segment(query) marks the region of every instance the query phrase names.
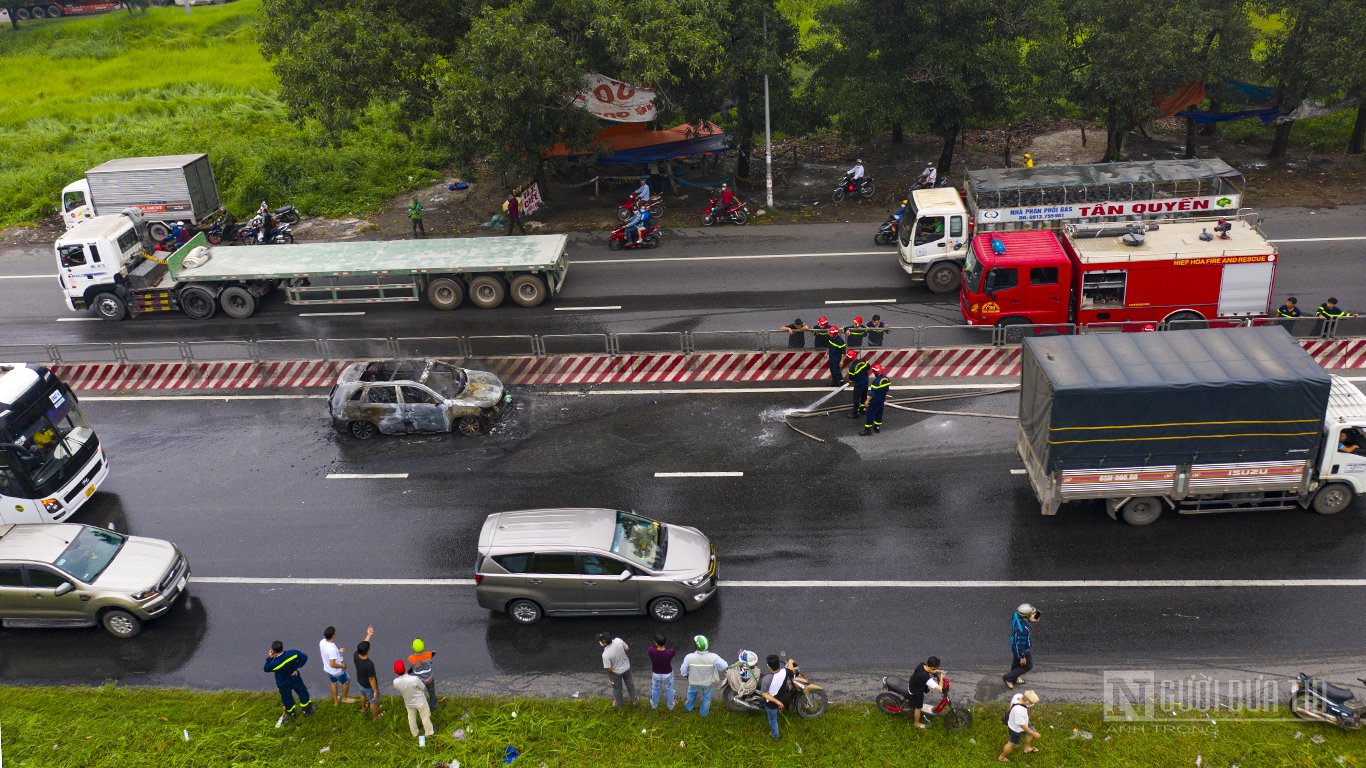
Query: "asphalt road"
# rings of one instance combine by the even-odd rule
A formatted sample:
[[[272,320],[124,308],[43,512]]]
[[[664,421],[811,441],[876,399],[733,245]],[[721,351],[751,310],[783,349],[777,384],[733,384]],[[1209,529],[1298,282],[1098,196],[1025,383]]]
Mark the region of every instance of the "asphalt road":
[[[19,682],[100,681],[238,688],[269,687],[259,664],[274,638],[311,652],[324,625],[336,624],[344,646],[352,648],[369,622],[377,626],[376,658],[394,658],[418,635],[438,651],[438,677],[465,690],[601,692],[595,632],[620,633],[640,652],[661,626],[646,618],[551,619],[527,628],[478,608],[470,585],[406,585],[391,580],[470,578],[480,523],[489,512],[540,506],[623,507],[704,530],[717,546],[723,587],[717,600],[665,630],[678,641],[704,632],[727,657],[742,647],[793,654],[817,678],[841,680],[840,693],[866,695],[879,674],[906,671],[916,657],[938,653],[953,670],[981,676],[975,696],[1000,696],[1010,612],[1028,599],[1046,612],[1035,639],[1041,667],[1030,684],[1046,689],[1084,671],[1201,665],[1248,671],[1307,658],[1356,664],[1366,624],[1366,596],[1360,586],[1264,586],[1252,579],[1366,579],[1366,503],[1331,518],[1300,511],[1167,519],[1139,530],[1110,521],[1097,505],[1043,518],[1016,466],[1011,419],[889,413],[883,434],[858,438],[853,422],[839,415],[801,420],[801,427],[828,440],[819,444],[785,427],[782,410],[810,404],[813,392],[564,395],[520,391],[519,410],[490,436],[386,438],[364,444],[331,432],[322,399],[134,400],[87,397],[85,406],[112,458],[112,477],[77,519],[178,542],[193,563],[191,597],[132,641],[118,641],[99,630],[0,630],[0,676]],[[939,408],[1011,415],[1017,400],[1009,393],[935,404]],[[1227,587],[1134,587],[1112,581],[1232,579]],[[656,478],[655,472],[740,471],[744,477]],[[408,473],[407,479],[327,479],[340,474]],[[1068,581],[1068,586],[1030,586],[1037,581]],[[1080,695],[1099,695],[1092,679]]]
[[[0,318],[8,344],[111,341],[332,338],[775,329],[799,315],[810,323],[823,313],[846,323],[856,314],[880,313],[893,326],[961,325],[955,296],[936,295],[922,287],[913,287],[897,265],[894,248],[873,246],[874,224],[728,227],[669,230],[664,247],[654,251],[610,252],[601,234],[571,236],[569,274],[564,292],[537,309],[504,306],[493,312],[468,307],[449,313],[411,304],[292,308],[279,295],[268,298],[257,315],[243,322],[221,316],[198,322],[177,313],[144,316],[124,323],[68,320],[92,317],[67,311],[57,285],[51,248],[44,246],[0,247]],[[1356,257],[1364,241],[1281,242],[1277,295],[1298,295],[1310,309],[1329,295],[1337,295],[1349,309],[1366,304],[1366,297],[1352,295],[1355,286],[1366,285],[1366,264]],[[1330,210],[1272,209],[1266,212],[1265,230],[1272,239],[1293,239],[1361,236],[1362,206]],[[300,316],[327,311],[364,312],[360,315]],[[621,307],[617,310],[573,311],[578,307]],[[826,301],[858,303],[827,306]]]

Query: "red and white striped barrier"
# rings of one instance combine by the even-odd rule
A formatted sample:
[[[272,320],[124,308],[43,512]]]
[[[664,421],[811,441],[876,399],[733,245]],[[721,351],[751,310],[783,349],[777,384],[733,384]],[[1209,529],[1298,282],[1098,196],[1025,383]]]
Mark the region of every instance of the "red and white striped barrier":
[[[679,353],[485,358],[468,361],[470,366],[493,371],[507,383],[528,385],[675,384],[741,382],[822,381],[829,377],[827,352],[794,350],[778,352],[715,352],[684,355]],[[328,388],[347,361],[240,362],[55,364],[51,369],[79,391]],[[880,363],[892,379],[1012,376],[1020,372],[1018,348],[966,347],[923,349],[861,349],[861,354],[871,362]],[[1326,370],[1366,369],[1366,339],[1302,341],[1303,346]]]

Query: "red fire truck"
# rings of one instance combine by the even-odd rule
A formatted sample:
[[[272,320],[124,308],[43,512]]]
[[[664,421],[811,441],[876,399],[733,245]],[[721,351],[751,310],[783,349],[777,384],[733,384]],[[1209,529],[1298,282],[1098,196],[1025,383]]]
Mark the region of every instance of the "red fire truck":
[[[1140,331],[1161,322],[1186,323],[1267,315],[1270,309],[1278,251],[1253,224],[1243,220],[1229,220],[1224,228],[1213,221],[1184,221],[1152,224],[1072,226],[1060,231],[1038,230],[982,233],[976,236],[968,253],[959,304],[968,325],[1007,326],[1112,323],[1135,323]]]

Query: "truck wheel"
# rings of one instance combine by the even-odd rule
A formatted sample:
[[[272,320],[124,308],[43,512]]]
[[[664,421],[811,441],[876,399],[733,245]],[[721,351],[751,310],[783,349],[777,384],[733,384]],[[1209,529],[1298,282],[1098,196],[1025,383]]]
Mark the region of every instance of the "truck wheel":
[[[929,269],[926,275],[926,285],[932,292],[941,294],[955,292],[959,289],[961,281],[961,270],[956,263],[948,262],[940,262]]]
[[[14,14],[15,18],[20,21],[29,21],[32,17],[27,7],[21,7],[14,10]]]
[[[463,302],[466,293],[460,282],[453,278],[443,277],[434,279],[428,284],[426,294],[429,304],[439,310],[447,311],[457,309]]]
[[[1154,497],[1137,497],[1126,502],[1119,512],[1122,518],[1128,525],[1139,526],[1151,524],[1159,518],[1162,512],[1162,502]]]
[[[62,9],[56,5],[49,5],[46,10],[49,18],[60,18],[63,14]]]
[[[147,236],[155,243],[159,243],[169,236],[170,232],[169,228],[165,223],[157,221],[147,223]]]
[[[34,19],[42,19],[46,17],[46,13],[43,7],[39,6],[34,6],[29,9],[30,13]]]
[[[1342,511],[1348,507],[1353,499],[1353,493],[1347,485],[1342,483],[1330,483],[1319,489],[1313,497],[1312,506],[1313,510],[1322,515],[1331,515]]]
[[[141,620],[126,611],[118,609],[106,611],[101,617],[101,624],[109,632],[118,638],[125,639],[135,637],[140,633],[142,626]]]
[[[128,314],[126,302],[116,294],[107,292],[98,294],[94,297],[92,305],[99,317],[105,320],[114,321],[124,320]]]
[[[999,321],[997,325],[1002,329],[1005,343],[1018,344],[1030,333],[1030,322],[1024,318],[1016,317],[1006,317]]]
[[[219,302],[225,314],[234,319],[245,319],[251,317],[257,309],[257,299],[245,287],[234,285],[227,288],[220,294]]]
[[[1164,320],[1165,329],[1169,330],[1192,329],[1203,329],[1208,328],[1208,324],[1203,316],[1197,312],[1191,311],[1181,311],[1173,314]]]
[[[547,293],[546,284],[539,276],[527,274],[516,277],[510,282],[510,290],[513,301],[521,307],[536,307],[543,303]]]
[[[212,317],[217,309],[217,300],[209,290],[201,286],[191,285],[183,289],[179,295],[178,302],[183,312],[188,316],[197,320],[206,320]]]
[[[481,275],[470,281],[469,286],[470,301],[476,306],[485,309],[495,308],[503,303],[506,293],[505,286],[499,278],[488,275]]]

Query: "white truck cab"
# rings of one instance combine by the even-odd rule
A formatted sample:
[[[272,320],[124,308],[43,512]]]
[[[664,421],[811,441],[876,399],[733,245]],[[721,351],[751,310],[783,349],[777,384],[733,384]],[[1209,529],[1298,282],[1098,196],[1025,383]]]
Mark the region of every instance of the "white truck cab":
[[[61,212],[64,225],[69,230],[78,224],[89,219],[94,218],[96,214],[91,198],[89,183],[84,177],[63,187],[61,198]]]
[[[962,269],[971,235],[971,224],[968,212],[958,191],[950,187],[911,191],[899,230],[898,251],[900,265],[914,282],[923,282],[935,293],[949,293],[958,291]]]
[[[1338,482],[1350,487],[1352,492],[1342,504],[1350,503],[1351,496],[1366,494],[1366,396],[1353,384],[1340,376],[1333,376],[1328,407],[1324,421],[1325,435],[1323,454],[1318,475],[1320,486]],[[1358,446],[1354,451],[1343,448],[1354,444]]]
[[[93,216],[77,224],[55,242],[55,251],[59,278],[68,308],[75,310],[83,310],[99,304],[100,297],[107,293],[113,295],[117,294],[117,287],[127,281],[127,265],[144,250],[133,219],[124,215]]]

